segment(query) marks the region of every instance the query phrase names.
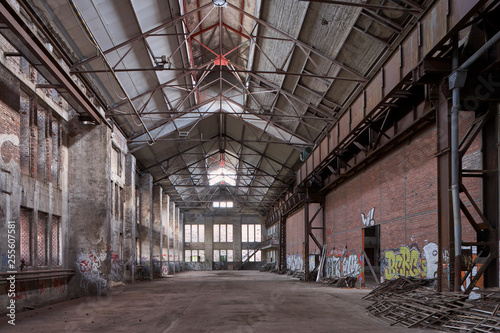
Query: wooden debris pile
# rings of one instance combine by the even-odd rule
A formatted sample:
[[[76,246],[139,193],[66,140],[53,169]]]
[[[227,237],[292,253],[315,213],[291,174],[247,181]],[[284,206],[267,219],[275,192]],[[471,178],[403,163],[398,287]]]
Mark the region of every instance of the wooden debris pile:
[[[325,278],[321,279],[321,282],[335,287],[342,288],[354,288],[356,284],[357,279],[353,277],[345,277],[339,278],[332,277],[328,278]]]
[[[500,292],[485,293],[481,293],[481,298],[476,300],[470,301],[471,307],[467,309],[458,309],[454,311],[453,316],[447,323],[443,325],[443,328],[451,332],[500,332]]]
[[[392,325],[398,325],[410,328],[414,327],[436,329],[441,331],[458,332],[500,332],[500,292],[494,292],[483,294],[481,298],[476,300],[468,300],[468,296],[460,293],[440,293],[428,287],[430,281],[404,278],[386,281],[363,298],[373,302],[367,309],[370,314]]]
[[[425,279],[419,279],[403,277],[398,278],[400,279],[388,280],[380,284],[367,295],[363,299],[370,301],[376,301],[382,299],[388,298],[395,294],[407,293],[413,290],[418,289],[424,287],[429,287],[436,282],[435,280]]]

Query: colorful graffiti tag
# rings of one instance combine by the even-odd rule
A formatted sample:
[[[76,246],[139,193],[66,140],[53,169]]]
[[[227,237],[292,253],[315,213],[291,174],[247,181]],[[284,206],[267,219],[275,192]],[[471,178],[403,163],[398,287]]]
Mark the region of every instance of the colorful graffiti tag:
[[[438,254],[438,245],[435,243],[431,242],[431,243],[426,244],[423,248],[425,258],[427,266],[427,273],[426,277],[430,279],[437,278],[438,262],[439,255]]]
[[[387,280],[397,279],[401,276],[420,278],[434,278],[434,274],[437,270],[437,252],[433,252],[438,247],[433,245],[434,243],[428,243],[426,249],[422,257],[417,245],[413,245],[410,247],[406,246],[402,246],[398,249],[392,250],[388,250],[384,252],[384,264],[383,262],[384,278]],[[428,262],[425,257],[426,252],[429,253],[430,261]],[[427,267],[430,263],[430,269]]]
[[[54,278],[53,283],[53,292],[65,293],[66,284],[65,280],[62,278]]]
[[[3,270],[8,270],[9,266],[8,268],[8,257],[7,253],[4,253],[2,256],[0,264],[0,269]]]
[[[332,277],[336,278],[347,277],[359,277],[362,272],[362,257],[354,253],[350,254],[345,251],[335,251],[326,257],[325,263],[326,277]]]
[[[106,254],[98,255],[94,254],[96,253],[87,254],[88,253],[79,255],[77,259],[76,264],[81,276],[80,287],[84,289],[87,294],[89,293],[89,285],[94,284],[96,287],[98,295],[107,287],[106,279],[102,278],[100,269],[101,267],[101,262],[106,259]]]
[[[303,270],[303,259],[302,255],[296,254],[294,255],[287,255],[287,269],[294,271],[299,270]]]
[[[114,253],[113,253],[111,257],[111,274],[112,280],[116,282],[121,281],[122,271],[122,267],[120,263],[118,254]]]

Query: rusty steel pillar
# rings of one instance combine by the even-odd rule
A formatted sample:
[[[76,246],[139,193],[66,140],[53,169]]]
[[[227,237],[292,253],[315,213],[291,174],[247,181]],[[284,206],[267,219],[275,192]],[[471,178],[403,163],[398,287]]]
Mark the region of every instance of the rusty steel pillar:
[[[450,102],[448,96],[445,96],[441,89],[439,89],[438,105],[436,111],[437,154],[438,184],[438,254],[437,287],[438,291],[452,291],[454,288],[454,261],[449,259],[454,257],[453,216],[452,212],[450,187],[451,181],[451,173],[450,134],[451,130],[450,125]]]
[[[287,269],[286,254],[286,218],[281,214],[280,213],[279,222],[279,270],[280,272]]]
[[[483,170],[487,171],[483,175],[483,204],[482,206],[484,215],[492,227],[486,234],[482,233],[478,234],[478,241],[488,242],[490,245],[488,250],[494,259],[493,263],[488,266],[484,273],[484,288],[499,287],[499,247],[498,223],[499,219],[499,173],[498,169],[499,165],[500,133],[500,104],[495,104],[491,103],[490,108],[491,118],[486,123],[482,131]]]

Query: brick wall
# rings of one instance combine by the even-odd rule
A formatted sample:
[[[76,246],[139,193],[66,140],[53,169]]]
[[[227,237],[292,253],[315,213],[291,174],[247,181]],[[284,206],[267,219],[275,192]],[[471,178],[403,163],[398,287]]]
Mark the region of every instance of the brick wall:
[[[298,212],[293,215],[289,216],[286,220],[286,244],[287,264],[288,268],[293,270],[302,269],[303,256],[304,248],[303,250],[304,242],[304,209],[300,209]]]

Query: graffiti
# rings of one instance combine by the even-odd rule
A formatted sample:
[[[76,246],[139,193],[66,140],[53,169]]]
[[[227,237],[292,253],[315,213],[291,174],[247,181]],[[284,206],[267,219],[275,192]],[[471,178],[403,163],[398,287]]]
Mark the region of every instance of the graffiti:
[[[64,280],[65,279],[59,278],[55,278],[53,281],[53,292],[58,292],[63,293],[65,292],[66,284]]]
[[[168,264],[164,262],[162,266],[162,277],[167,277],[168,273],[169,273],[169,269]]]
[[[374,216],[375,207],[373,207],[365,217],[365,213],[361,213],[362,221],[364,226],[366,227],[375,225]]]
[[[151,263],[149,259],[150,258],[142,257],[141,258],[140,262],[142,267],[141,273],[142,271],[142,278],[149,278],[151,273]]]
[[[102,290],[107,287],[107,283],[105,279],[101,277],[100,266],[101,268],[101,261],[105,260],[106,256],[105,254],[98,256],[94,253],[90,254],[83,254],[78,257],[76,264],[81,276],[80,287],[84,289],[87,294],[89,293],[89,284],[95,284],[98,294],[101,294]]]
[[[421,258],[419,250],[416,246],[412,246],[412,248],[405,246],[401,246],[399,250],[389,250],[385,251],[385,261],[384,265],[385,275],[385,279],[390,280],[395,278],[399,278],[399,276],[422,278],[427,276],[427,267],[425,259]]]
[[[121,281],[122,271],[122,267],[118,259],[119,259],[119,255],[113,252],[112,256],[111,257],[111,274],[112,280],[116,282]]]
[[[9,266],[8,268],[8,257],[7,253],[4,253],[2,256],[1,260],[0,269],[3,270],[8,270]]]
[[[298,270],[303,270],[303,259],[301,255],[295,254],[297,255],[287,255],[287,267],[288,269],[293,271]]]
[[[309,258],[309,272],[311,272],[315,269],[316,265],[315,260],[315,255],[310,255]]]
[[[464,282],[461,286],[461,290],[464,291],[470,286],[476,276],[479,269],[481,268],[482,264],[478,263],[474,265],[474,262],[477,258],[477,247],[471,247],[473,248],[467,247],[462,247],[462,256],[466,270],[471,272],[467,274],[469,272],[462,271],[461,274],[462,279],[466,278]],[[478,290],[484,288],[484,278],[480,277],[476,282],[475,280],[472,290]],[[472,292],[473,293],[470,294],[474,296],[468,298],[476,298],[477,294]],[[465,278],[466,273],[467,277]]]
[[[426,277],[429,279],[437,278],[438,262],[438,245],[435,243],[431,242],[431,243],[426,244],[423,248],[425,259],[426,260],[427,272]]]
[[[11,299],[13,299],[17,301],[24,299],[28,299],[28,295],[26,291],[25,286],[23,282],[16,282],[15,296]],[[5,288],[5,294],[9,294],[10,286],[8,283]]]
[[[325,264],[326,276],[329,277],[341,278],[342,277],[359,277],[362,272],[361,257],[355,254],[351,254],[349,255],[346,251],[342,251],[326,257]]]
[[[39,285],[40,295],[42,295],[46,290],[46,280],[41,280],[43,281],[40,281]]]

